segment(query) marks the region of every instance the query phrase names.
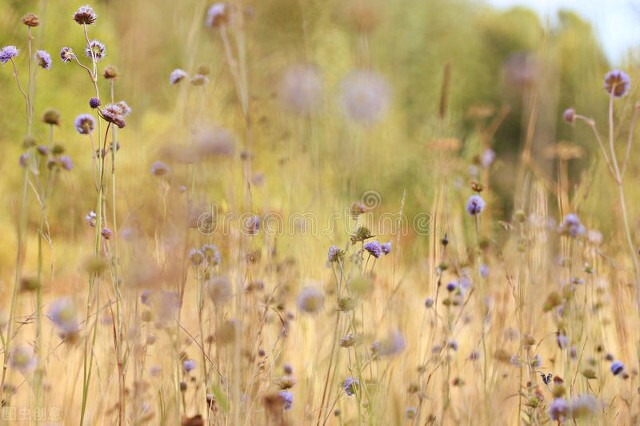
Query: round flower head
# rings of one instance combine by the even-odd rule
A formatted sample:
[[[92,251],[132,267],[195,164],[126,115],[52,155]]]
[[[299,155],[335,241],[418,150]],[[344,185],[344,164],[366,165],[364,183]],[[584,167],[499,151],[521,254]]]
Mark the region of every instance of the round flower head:
[[[73,163],[72,159],[68,156],[67,155],[63,155],[59,157],[60,165],[64,170],[68,171],[72,170],[74,166]]]
[[[190,371],[194,370],[196,366],[196,362],[194,360],[188,359],[183,362],[183,367],[185,371],[185,372],[189,373]]]
[[[581,224],[580,220],[576,214],[570,213],[565,216],[561,225],[560,226],[560,232],[573,238],[577,238],[585,233],[585,227]]]
[[[382,252],[385,255],[389,255],[387,254],[391,253],[392,247],[392,242],[390,241],[386,243],[383,243],[380,245]]]
[[[473,216],[479,215],[483,211],[485,207],[485,202],[480,195],[473,195],[468,198],[466,208],[468,213]]]
[[[118,104],[109,104],[105,106],[104,110],[100,110],[100,114],[104,120],[115,125],[119,128],[125,127],[126,123],[124,116],[124,111],[122,107]]]
[[[376,258],[378,258],[382,255],[383,251],[381,246],[379,242],[376,240],[369,242],[364,244],[363,247],[368,253]]]
[[[188,257],[191,262],[193,266],[198,266],[202,264],[204,262],[205,258],[204,253],[200,250],[196,248],[193,248],[189,253]]]
[[[341,83],[341,101],[346,117],[358,123],[371,124],[382,119],[386,112],[390,102],[391,92],[387,82],[381,75],[368,71],[354,71],[345,78]]]
[[[297,301],[297,305],[300,310],[306,313],[314,314],[318,312],[322,309],[324,302],[324,295],[322,291],[316,288],[312,287],[306,287],[301,290],[298,296]]]
[[[89,5],[87,5],[79,8],[75,13],[73,17],[74,21],[82,25],[91,25],[96,21],[97,15]]]
[[[575,109],[571,108],[567,109],[563,112],[563,120],[568,123],[574,123],[576,119],[576,113]]]
[[[609,72],[605,75],[604,82],[604,88],[607,92],[615,97],[621,97],[625,95],[628,91],[630,86],[630,79],[628,75],[624,72],[619,70],[614,70]]]
[[[91,40],[85,48],[85,55],[91,59],[95,58],[95,61],[98,62],[106,56],[106,48],[104,44],[99,41],[94,39],[95,40]]]
[[[94,130],[95,126],[95,121],[94,117],[88,114],[80,114],[75,120],[75,127],[78,133],[88,135]]]
[[[48,71],[51,67],[52,61],[51,57],[49,53],[43,50],[38,50],[35,55],[35,58],[38,63],[38,66]]]
[[[170,84],[174,85],[178,83],[187,78],[188,78],[188,75],[184,70],[180,69],[174,69],[176,70],[172,71],[169,78]]]
[[[345,253],[341,249],[334,245],[333,245],[329,248],[327,256],[329,264],[330,263],[337,262],[344,258]]]
[[[221,256],[219,251],[216,245],[212,244],[205,244],[201,249],[202,253],[203,253],[206,260],[210,265],[215,266],[220,264],[221,260]]]
[[[15,46],[4,46],[0,51],[0,61],[3,65],[7,63],[8,61],[17,56],[18,56],[19,51],[18,50]]]
[[[77,309],[75,303],[71,298],[64,297],[53,301],[50,306],[47,316],[56,327],[65,335],[76,333],[79,329],[79,325],[77,317]]]
[[[386,339],[379,343],[377,350],[377,354],[380,356],[392,356],[396,355],[400,353],[405,349],[406,345],[406,341],[404,337],[399,330],[395,330],[388,335]]]
[[[624,369],[624,365],[622,362],[618,361],[614,361],[611,365],[610,368],[613,375],[617,375],[621,373]]]
[[[550,405],[548,411],[549,415],[553,421],[561,421],[567,418],[571,413],[570,407],[568,403],[564,399],[560,398],[556,398]]]
[[[63,47],[60,52],[60,56],[63,62],[69,62],[76,58],[76,56],[73,51],[70,47]]]
[[[95,227],[96,223],[97,216],[95,212],[94,211],[90,211],[85,217],[85,219],[89,226],[94,227]]]
[[[101,103],[100,99],[96,97],[92,97],[91,99],[90,97],[89,104],[90,108],[94,109],[98,108],[101,104]]]
[[[155,176],[165,176],[169,174],[170,170],[168,166],[164,163],[159,161],[157,161],[152,165],[151,170],[151,174]]]
[[[208,9],[206,21],[206,25],[212,28],[216,28],[229,22],[228,6],[224,3],[220,2],[214,4]]]
[[[231,284],[227,278],[222,276],[212,278],[207,284],[206,289],[207,293],[209,297],[216,306],[222,305],[231,299],[232,295],[232,289]]]
[[[351,377],[347,377],[344,382],[342,387],[345,392],[347,396],[353,396],[357,390],[360,384],[359,380],[357,378]]]
[[[293,404],[293,395],[291,392],[282,390],[284,391],[279,392],[280,397],[282,398],[284,411],[287,411],[291,409]]]
[[[36,356],[32,347],[24,345],[18,345],[11,351],[10,356],[10,365],[14,368],[19,371],[23,374],[27,374],[33,372],[36,368],[38,364],[38,360]]]
[[[318,69],[312,66],[297,66],[288,70],[284,75],[280,83],[278,94],[279,99],[282,104],[288,111],[302,115],[309,115],[317,111],[321,105],[323,85],[322,79]]]
[[[39,21],[39,17],[36,15],[32,13],[28,13],[21,18],[21,22],[25,25],[29,27],[38,27],[40,23]]]
[[[132,110],[127,103],[123,100],[120,100],[116,105],[120,110],[121,115],[125,117],[131,114]]]

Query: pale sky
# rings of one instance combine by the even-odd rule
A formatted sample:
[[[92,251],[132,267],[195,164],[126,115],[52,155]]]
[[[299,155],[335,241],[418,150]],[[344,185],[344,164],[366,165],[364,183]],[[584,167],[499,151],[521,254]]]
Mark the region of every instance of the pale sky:
[[[640,47],[640,0],[484,0],[489,4],[501,9],[519,5],[525,6],[537,11],[542,16],[550,15],[554,20],[557,9],[571,9],[587,20],[592,23],[605,52],[614,65],[618,64],[629,47]]]

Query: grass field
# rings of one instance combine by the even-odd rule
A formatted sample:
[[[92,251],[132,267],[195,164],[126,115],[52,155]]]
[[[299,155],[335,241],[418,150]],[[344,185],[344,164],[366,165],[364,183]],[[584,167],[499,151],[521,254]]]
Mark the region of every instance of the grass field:
[[[104,0],[85,6],[59,1],[0,1],[0,80],[3,89],[0,134],[0,233],[1,422],[5,424],[160,425],[441,425],[640,424],[638,364],[640,360],[640,199],[636,128],[640,108],[636,52],[615,67],[607,62],[589,23],[567,10],[549,24],[522,7],[500,12],[471,0],[270,0],[215,3],[198,0]]]

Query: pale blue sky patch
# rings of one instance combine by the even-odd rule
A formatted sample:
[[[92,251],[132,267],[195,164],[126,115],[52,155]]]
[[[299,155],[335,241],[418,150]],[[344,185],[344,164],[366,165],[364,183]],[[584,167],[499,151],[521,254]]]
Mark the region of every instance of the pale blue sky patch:
[[[520,5],[528,7],[539,13],[542,17],[550,16],[552,20],[556,18],[556,12],[560,9],[567,9],[575,11],[587,21],[591,22],[607,56],[614,65],[618,64],[624,57],[628,49],[640,47],[640,0],[484,0],[489,4],[501,9]]]

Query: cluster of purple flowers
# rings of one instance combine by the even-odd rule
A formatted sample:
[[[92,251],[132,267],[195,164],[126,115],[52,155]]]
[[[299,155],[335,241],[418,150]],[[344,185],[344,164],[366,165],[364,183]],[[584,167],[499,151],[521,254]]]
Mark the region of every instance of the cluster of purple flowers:
[[[366,250],[372,257],[379,258],[382,254],[386,255],[390,253],[392,248],[392,244],[390,241],[386,243],[380,243],[376,240],[365,243],[363,246],[364,250]]]

